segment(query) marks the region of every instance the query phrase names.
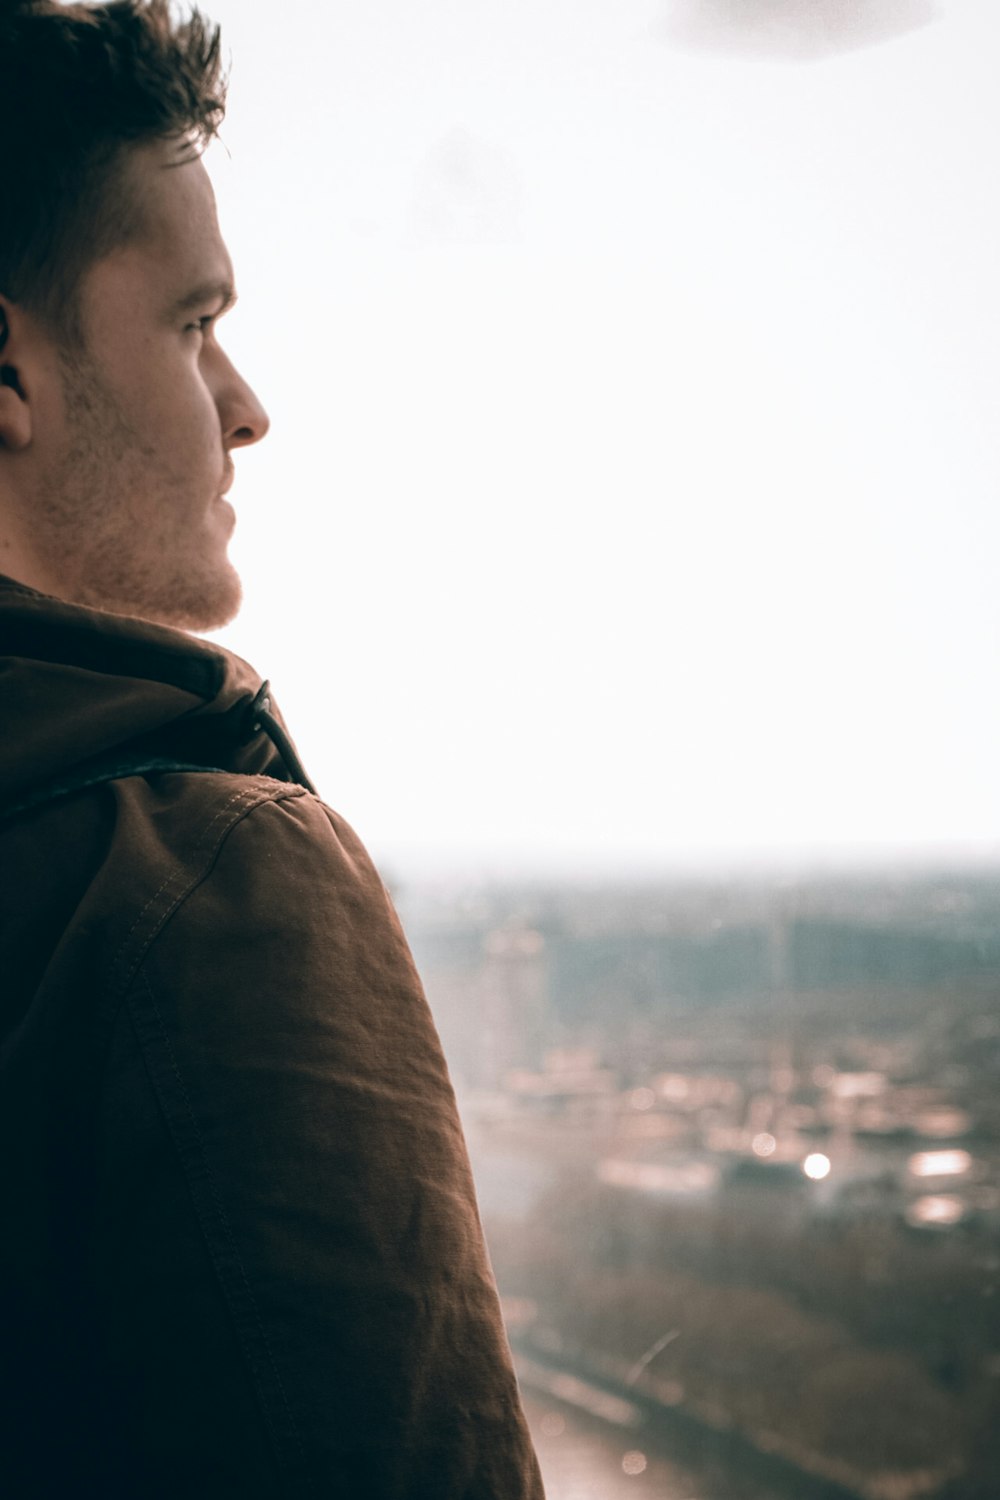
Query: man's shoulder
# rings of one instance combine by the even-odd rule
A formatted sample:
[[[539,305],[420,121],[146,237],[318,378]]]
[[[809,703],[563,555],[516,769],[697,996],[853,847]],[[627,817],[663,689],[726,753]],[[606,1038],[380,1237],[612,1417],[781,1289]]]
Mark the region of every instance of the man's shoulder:
[[[115,784],[115,829],[102,877],[103,904],[129,916],[119,926],[108,979],[113,992],[123,993],[153,946],[176,953],[203,947],[216,955],[227,946],[244,951],[264,931],[304,936],[308,930],[328,931],[336,909],[398,927],[386,891],[363,845],[348,823],[315,795],[299,786],[261,775],[176,773],[125,779]]]

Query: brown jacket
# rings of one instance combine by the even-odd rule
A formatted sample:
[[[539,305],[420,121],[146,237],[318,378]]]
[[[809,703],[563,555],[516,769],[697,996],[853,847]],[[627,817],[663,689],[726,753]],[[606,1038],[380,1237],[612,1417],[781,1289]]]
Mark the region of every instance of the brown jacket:
[[[541,1500],[542,1488],[520,1407],[451,1088],[427,1005],[389,897],[356,836],[312,791],[254,671],[233,654],[183,633],[68,605],[0,579],[0,1491],[5,1499],[250,1500],[313,1496],[341,1500]]]

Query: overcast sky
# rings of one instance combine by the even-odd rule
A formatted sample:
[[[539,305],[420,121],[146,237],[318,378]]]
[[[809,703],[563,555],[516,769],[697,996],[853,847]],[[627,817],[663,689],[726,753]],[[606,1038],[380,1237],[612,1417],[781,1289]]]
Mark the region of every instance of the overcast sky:
[[[1000,852],[997,572],[1000,555],[1000,91],[995,83],[1000,11],[992,0],[292,0],[207,0],[233,58],[226,148],[208,156],[242,296],[223,339],[268,406],[274,426],[265,444],[237,457],[235,556],[248,601],[238,622],[217,637],[269,677],[314,781],[394,870],[641,867],[880,850]]]

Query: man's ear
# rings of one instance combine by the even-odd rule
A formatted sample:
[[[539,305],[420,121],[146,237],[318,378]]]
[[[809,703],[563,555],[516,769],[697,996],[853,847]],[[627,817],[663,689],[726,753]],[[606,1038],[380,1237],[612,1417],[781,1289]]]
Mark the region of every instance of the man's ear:
[[[28,446],[31,440],[31,412],[17,364],[17,340],[15,333],[18,323],[17,309],[6,299],[0,296],[0,449],[19,451]]]

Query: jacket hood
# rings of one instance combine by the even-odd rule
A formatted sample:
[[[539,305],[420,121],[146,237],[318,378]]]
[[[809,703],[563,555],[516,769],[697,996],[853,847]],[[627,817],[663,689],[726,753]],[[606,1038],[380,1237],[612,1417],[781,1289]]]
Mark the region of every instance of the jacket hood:
[[[0,575],[0,698],[3,732],[0,736],[0,804],[12,804],[50,782],[85,775],[90,764],[119,760],[122,764],[160,758],[301,783],[312,790],[281,718],[257,672],[237,655],[182,631],[72,604],[38,592]]]

